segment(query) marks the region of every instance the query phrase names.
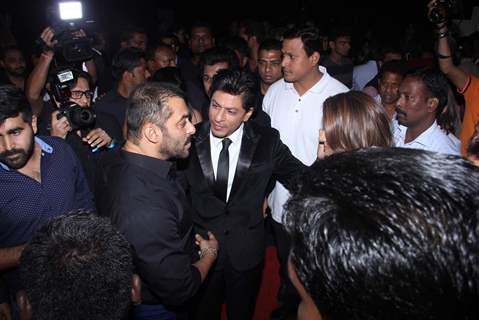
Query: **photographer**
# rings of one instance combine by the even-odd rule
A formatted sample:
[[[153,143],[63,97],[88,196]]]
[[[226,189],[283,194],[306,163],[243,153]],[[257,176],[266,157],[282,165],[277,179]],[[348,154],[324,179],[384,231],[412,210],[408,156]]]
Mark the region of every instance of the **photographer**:
[[[475,126],[479,119],[479,79],[473,75],[468,74],[458,67],[454,65],[452,53],[448,40],[450,34],[448,26],[448,16],[450,8],[450,2],[446,0],[433,0],[428,3],[428,16],[431,21],[436,26],[435,34],[438,44],[437,51],[438,63],[441,70],[456,87],[459,93],[463,94],[465,101],[465,108],[461,133],[460,137],[461,143],[461,154],[466,156],[466,152],[471,136],[473,135]]]
[[[40,38],[43,43],[43,51],[38,60],[38,62],[29,76],[26,81],[25,88],[25,93],[35,115],[39,115],[41,113],[43,106],[42,93],[46,83],[50,67],[55,57],[54,49],[58,42],[55,38],[54,28],[48,27],[41,32]],[[84,61],[84,63],[89,74],[94,82],[96,79],[96,68],[93,59]],[[81,37],[85,37],[83,30],[79,30],[75,32]]]
[[[27,96],[31,97],[38,92],[46,85],[51,98],[51,102],[43,103],[38,119],[39,134],[56,136],[66,140],[74,150],[81,162],[91,189],[93,190],[96,158],[100,153],[116,146],[122,141],[121,128],[112,116],[99,112],[95,113],[90,109],[93,95],[91,78],[89,74],[83,71],[72,68],[62,68],[70,71],[73,78],[65,83],[60,96],[58,88],[58,72],[48,72],[55,55],[53,49],[42,53],[41,60],[28,79]],[[53,32],[48,28],[43,31],[41,38],[49,48],[53,48]],[[79,123],[72,123],[74,113],[73,108],[80,114]],[[88,108],[88,111],[82,112],[79,108]],[[59,71],[55,67],[53,71]]]

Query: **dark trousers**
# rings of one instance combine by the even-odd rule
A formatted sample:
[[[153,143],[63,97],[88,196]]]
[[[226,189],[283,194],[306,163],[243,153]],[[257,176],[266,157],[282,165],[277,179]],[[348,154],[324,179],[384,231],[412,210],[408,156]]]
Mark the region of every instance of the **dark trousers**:
[[[221,305],[226,302],[227,320],[249,320],[253,318],[257,296],[260,287],[263,264],[246,271],[235,271],[227,260],[224,266],[221,270],[212,270],[208,275],[195,298],[195,305],[194,320],[221,320]]]
[[[291,240],[283,225],[271,219],[273,230],[280,266],[280,286],[277,298],[282,308],[287,313],[291,312],[295,313],[300,302],[300,298],[295,288],[289,278],[287,265],[291,244]]]

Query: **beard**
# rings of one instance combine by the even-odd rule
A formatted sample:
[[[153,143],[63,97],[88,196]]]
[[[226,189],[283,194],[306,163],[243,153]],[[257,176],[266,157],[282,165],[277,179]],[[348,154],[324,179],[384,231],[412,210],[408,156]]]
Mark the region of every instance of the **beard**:
[[[188,157],[189,153],[190,146],[187,145],[191,142],[191,136],[186,139],[186,141],[182,141],[182,140],[171,137],[165,128],[162,132],[164,137],[163,142],[160,149],[160,153],[166,155],[169,159],[176,158],[180,159]]]
[[[0,161],[9,167],[16,170],[20,169],[25,166],[25,165],[33,154],[34,146],[33,136],[27,149],[16,149],[16,148],[9,150],[0,153]]]

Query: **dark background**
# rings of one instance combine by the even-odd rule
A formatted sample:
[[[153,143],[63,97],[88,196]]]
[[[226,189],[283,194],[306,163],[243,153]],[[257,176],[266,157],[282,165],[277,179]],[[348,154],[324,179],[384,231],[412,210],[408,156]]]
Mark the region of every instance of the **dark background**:
[[[158,30],[169,19],[185,25],[196,19],[206,19],[212,21],[217,33],[226,29],[227,24],[234,19],[251,18],[270,21],[275,25],[312,19],[321,27],[327,28],[339,22],[350,26],[360,38],[368,29],[383,37],[400,37],[406,26],[412,23],[422,29],[430,27],[425,17],[427,0],[388,0],[383,2],[360,0],[353,1],[339,0],[322,1],[318,0],[280,0],[276,1],[246,0],[205,1],[199,0],[181,1],[143,0],[130,1],[120,0],[83,0],[85,17],[95,20],[94,28],[102,29],[114,35],[127,23],[139,25],[152,32]],[[0,12],[2,19],[7,13],[11,18],[11,28],[21,47],[28,47],[48,23],[46,17],[47,8],[57,3],[51,0],[3,0]],[[473,5],[479,5],[479,0],[456,0],[455,18],[470,19]]]

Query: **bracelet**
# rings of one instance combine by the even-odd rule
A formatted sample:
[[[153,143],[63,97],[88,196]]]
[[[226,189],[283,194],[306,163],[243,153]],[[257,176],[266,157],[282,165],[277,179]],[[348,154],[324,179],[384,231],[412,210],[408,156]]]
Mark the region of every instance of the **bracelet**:
[[[440,59],[447,59],[452,57],[452,55],[443,55],[439,53],[437,53],[437,57]]]
[[[207,255],[213,256],[215,259],[217,256],[217,249],[212,247],[209,247],[201,249],[200,253],[200,257],[201,259]]]
[[[116,142],[113,138],[110,143],[106,146],[107,149],[111,149],[115,148],[116,144]]]
[[[450,34],[449,33],[447,30],[441,33],[437,33],[436,35],[436,39],[438,39],[446,37]]]

